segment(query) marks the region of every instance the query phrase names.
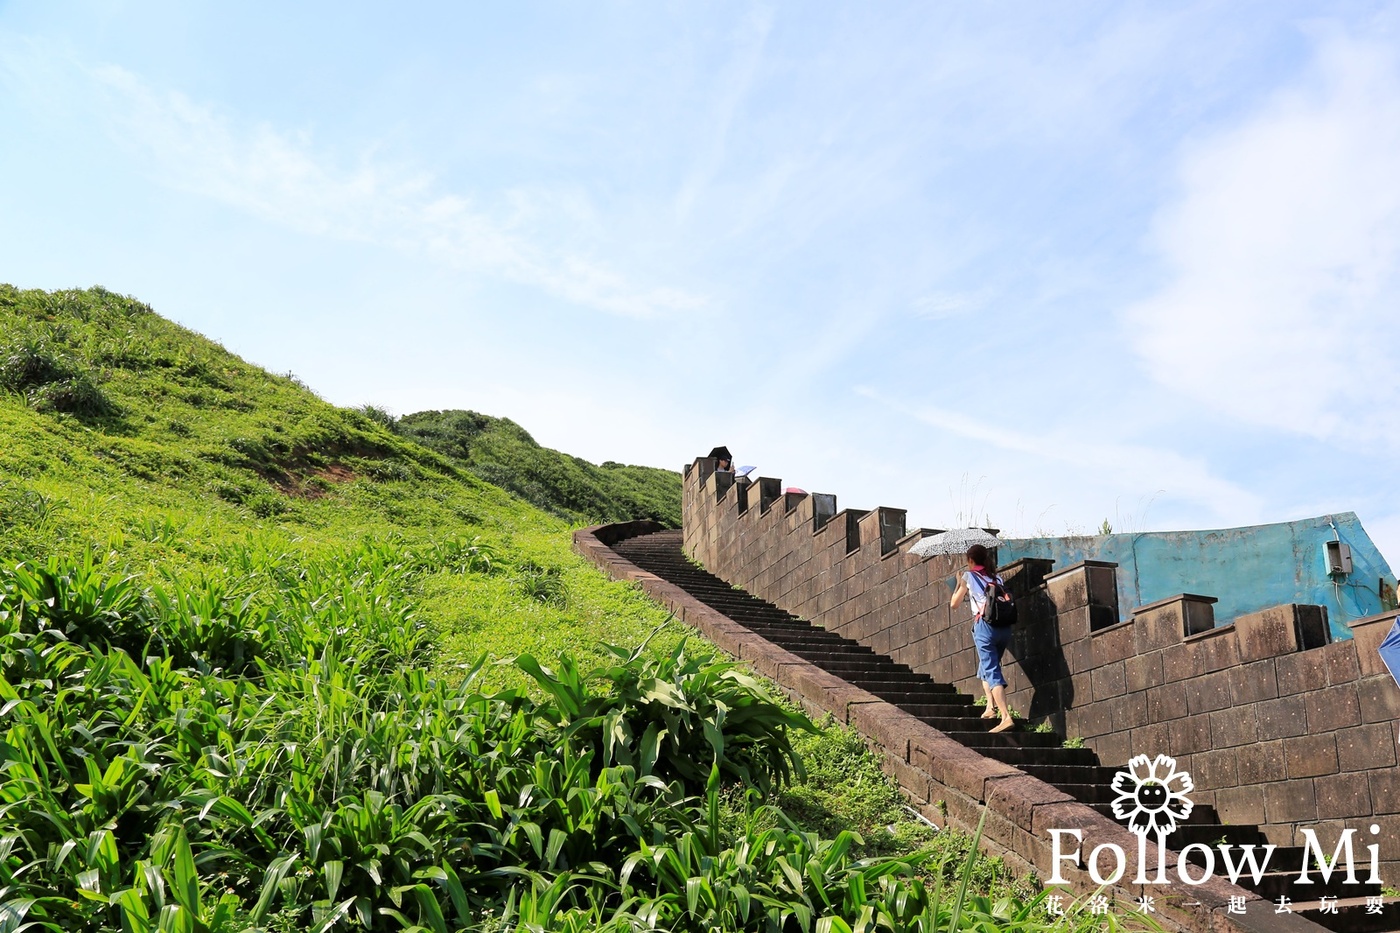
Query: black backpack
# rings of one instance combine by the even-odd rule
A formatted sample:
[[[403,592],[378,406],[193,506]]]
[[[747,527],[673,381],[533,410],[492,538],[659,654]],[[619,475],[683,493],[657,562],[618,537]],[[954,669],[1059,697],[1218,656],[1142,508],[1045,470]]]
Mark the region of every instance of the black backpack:
[[[984,585],[985,600],[981,618],[995,628],[1005,628],[1013,626],[1017,620],[1017,608],[1012,596],[1005,586],[992,577],[977,573],[978,578]]]

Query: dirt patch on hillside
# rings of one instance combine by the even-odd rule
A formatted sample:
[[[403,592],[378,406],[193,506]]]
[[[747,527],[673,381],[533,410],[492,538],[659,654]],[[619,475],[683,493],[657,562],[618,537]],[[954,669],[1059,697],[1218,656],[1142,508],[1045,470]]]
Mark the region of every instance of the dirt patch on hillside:
[[[303,475],[284,473],[268,479],[281,492],[291,497],[312,500],[324,497],[327,493],[327,486],[351,481],[357,478],[355,473],[349,467],[339,463],[333,463],[326,466],[314,469],[309,474]]]

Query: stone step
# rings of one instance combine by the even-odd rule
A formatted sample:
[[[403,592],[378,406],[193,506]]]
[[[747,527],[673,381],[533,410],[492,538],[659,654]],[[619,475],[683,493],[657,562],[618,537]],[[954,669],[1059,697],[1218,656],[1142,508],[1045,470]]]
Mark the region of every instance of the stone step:
[[[775,632],[761,626],[749,628],[754,632],[762,635],[775,643],[817,650],[858,652],[873,657],[882,657],[871,649],[858,643],[843,639],[838,636],[805,632]]]
[[[1287,896],[1293,901],[1314,901],[1326,896],[1341,898],[1362,898],[1379,895],[1382,890],[1381,884],[1369,884],[1364,881],[1365,872],[1357,872],[1357,884],[1347,883],[1345,873],[1340,871],[1333,872],[1329,880],[1324,882],[1316,872],[1309,872],[1310,884],[1298,884],[1299,871],[1295,870],[1272,870],[1276,867],[1271,857],[1269,864],[1270,871],[1263,875],[1257,885],[1247,873],[1242,873],[1238,884],[1270,900],[1276,900],[1281,896]],[[1217,877],[1226,877],[1224,865],[1217,853],[1214,872]],[[1238,864],[1239,854],[1235,852],[1234,856]]]
[[[910,704],[901,708],[906,712],[919,718],[925,717],[962,718],[969,716],[980,716],[980,708],[974,705],[971,697],[965,694],[955,694],[932,704]]]
[[[896,663],[883,656],[875,656],[870,658],[845,658],[828,660],[819,665],[829,672],[843,674],[849,673],[854,675],[865,674],[885,679],[918,679],[933,683],[926,675],[916,673],[906,665]]]
[[[1022,770],[1054,786],[1088,784],[1102,784],[1107,785],[1116,769],[1110,768],[1093,763],[1068,765],[1056,764],[1032,764],[1025,765]]]
[[[1108,783],[1093,786],[1102,787],[1100,800],[1085,801],[1089,806],[1115,822],[1121,822],[1112,811],[1112,802],[1117,796]],[[1179,826],[1207,825],[1220,825],[1219,815],[1209,808],[1196,807],[1185,821],[1180,821]],[[1205,857],[1203,853],[1193,850],[1189,859],[1193,864],[1204,864]]]
[[[917,692],[889,687],[883,687],[876,689],[869,685],[860,684],[860,686],[885,701],[902,709],[910,705],[926,705],[932,703],[938,703],[939,697],[945,695],[924,691]]]
[[[906,677],[866,676],[852,671],[845,679],[850,683],[895,703],[889,696],[898,696],[902,698],[897,705],[906,704],[911,702],[940,703],[940,697],[956,696],[956,690],[951,685],[939,684],[927,679],[919,680],[917,675]]]
[[[1338,933],[1395,933],[1400,930],[1400,898],[1381,897],[1379,913],[1367,912],[1375,902],[1363,897],[1341,898],[1327,906],[1319,900],[1295,901],[1290,905],[1293,912]],[[1324,913],[1324,906],[1331,908]]]
[[[1112,819],[1113,817],[1110,808],[1111,802],[1116,795],[1106,783],[1091,783],[1073,784],[1068,783],[1057,785],[1059,789],[1073,797],[1078,801],[1092,807]]]
[[[1217,823],[1208,823],[1194,824],[1188,822],[1177,826],[1176,830],[1167,836],[1166,842],[1169,848],[1178,852],[1187,845],[1199,843],[1214,847],[1223,842],[1233,845],[1250,844],[1261,844],[1266,840],[1256,826],[1248,825],[1225,825]]]
[[[1056,766],[1089,765],[1093,764],[1092,752],[1085,749],[997,747],[987,747],[977,749],[988,757],[1026,770],[1025,766]]]
[[[987,731],[995,725],[994,721],[983,720],[974,712],[964,712],[951,715],[922,715],[918,717],[922,722],[951,736],[961,735]],[[969,707],[971,711],[976,707]]]
[[[783,646],[787,650],[804,658],[820,666],[826,663],[849,661],[864,658],[872,659],[880,656],[874,654],[868,649],[862,650],[858,647],[831,646],[827,645],[817,646],[802,643],[796,644],[789,643]]]
[[[983,728],[960,731],[950,731],[937,726],[949,736],[967,747],[983,750],[997,748],[1010,748],[1041,749],[1051,751],[1076,751],[1062,748],[1063,739],[1052,733],[1039,733],[1028,731],[1019,731],[1015,728],[999,733],[989,732],[995,721],[972,720],[982,724]]]

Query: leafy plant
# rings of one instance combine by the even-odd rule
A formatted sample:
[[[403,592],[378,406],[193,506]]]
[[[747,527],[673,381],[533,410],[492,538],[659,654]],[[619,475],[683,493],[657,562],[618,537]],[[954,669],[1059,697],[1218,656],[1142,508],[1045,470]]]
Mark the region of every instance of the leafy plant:
[[[546,567],[527,559],[518,565],[513,576],[519,591],[527,598],[546,605],[561,607],[567,602],[568,591],[560,569],[553,567]]]

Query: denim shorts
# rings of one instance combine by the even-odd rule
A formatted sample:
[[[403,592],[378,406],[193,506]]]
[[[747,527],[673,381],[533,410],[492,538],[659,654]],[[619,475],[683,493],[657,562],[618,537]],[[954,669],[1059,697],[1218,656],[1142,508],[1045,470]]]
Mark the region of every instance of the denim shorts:
[[[1012,637],[1013,629],[1009,627],[995,628],[985,621],[977,620],[974,625],[973,638],[979,659],[978,679],[993,687],[1007,685],[1001,666],[1001,657]]]

